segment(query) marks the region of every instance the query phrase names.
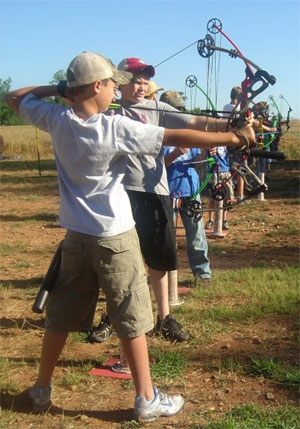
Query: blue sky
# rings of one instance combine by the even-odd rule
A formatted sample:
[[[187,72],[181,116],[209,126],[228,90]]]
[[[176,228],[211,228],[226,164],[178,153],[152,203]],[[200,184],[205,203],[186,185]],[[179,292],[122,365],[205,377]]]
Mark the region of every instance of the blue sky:
[[[288,108],[278,96],[283,94],[293,109],[292,116],[300,119],[300,29],[299,0],[234,0],[230,1],[202,0],[94,0],[75,1],[71,0],[22,0],[0,0],[1,10],[0,35],[1,39],[0,56],[1,62],[0,77],[3,79],[12,78],[12,89],[30,85],[39,85],[48,84],[56,71],[66,69],[71,59],[82,51],[97,51],[109,57],[117,65],[123,58],[133,56],[142,58],[149,64],[155,65],[192,43],[205,37],[207,22],[212,18],[219,18],[222,22],[224,31],[237,45],[244,55],[265,70],[276,77],[277,82],[256,98],[257,101],[267,100],[269,95],[273,95],[285,116]],[[187,108],[191,102],[202,108],[206,108],[206,101],[199,91],[191,91],[185,86],[186,76],[195,75],[200,86],[206,90],[208,86],[211,97],[220,110],[229,100],[230,89],[244,79],[244,65],[241,60],[230,58],[226,53],[216,57],[217,65],[216,74],[207,78],[207,60],[198,55],[196,44],[156,68],[155,81],[166,90],[173,89],[184,92],[188,98]],[[224,37],[220,42],[224,48],[231,47]]]

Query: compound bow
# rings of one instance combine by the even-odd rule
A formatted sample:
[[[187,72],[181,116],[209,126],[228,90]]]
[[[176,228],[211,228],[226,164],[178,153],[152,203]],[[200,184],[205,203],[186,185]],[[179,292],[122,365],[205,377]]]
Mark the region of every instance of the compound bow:
[[[217,109],[216,108],[214,104],[208,95],[197,83],[197,77],[194,75],[189,75],[186,79],[185,83],[187,87],[192,88],[196,87],[206,98],[211,108],[211,111],[205,110],[205,112],[212,112],[212,116],[214,116],[218,117]]]
[[[222,23],[216,17],[208,21],[207,30],[213,34],[220,33],[233,45],[234,49],[228,49],[216,46],[214,39],[209,33],[205,38],[198,41],[197,48],[199,55],[204,58],[209,58],[217,51],[227,53],[233,58],[238,58],[242,59],[246,66],[245,72],[246,76],[241,85],[242,90],[240,102],[240,109],[237,117],[235,108],[231,113],[229,117],[228,125],[240,127],[244,125],[248,113],[249,106],[257,95],[261,94],[268,86],[276,84],[276,78],[261,68],[248,58],[246,58],[234,43],[222,30]],[[225,196],[224,188],[227,182],[237,174],[241,176],[245,183],[245,197],[238,201],[226,205],[222,208],[212,209],[195,208],[191,210],[190,215],[196,215],[205,211],[227,210],[251,197],[267,190],[267,185],[261,181],[257,175],[251,170],[247,163],[249,152],[249,147],[239,152],[240,156],[239,162],[233,161],[232,166],[233,173],[231,177],[222,182],[217,184],[214,189],[210,189],[210,196],[217,200],[222,200]],[[268,151],[257,150],[252,152],[251,155],[266,158],[271,158],[284,159],[284,154],[280,153],[272,153]],[[232,157],[232,151],[230,153]]]
[[[286,128],[285,132],[281,136],[286,134],[290,128],[290,114],[292,111],[292,109],[290,105],[283,95],[280,95],[279,98],[283,100],[288,106],[289,107],[286,120],[285,122]]]

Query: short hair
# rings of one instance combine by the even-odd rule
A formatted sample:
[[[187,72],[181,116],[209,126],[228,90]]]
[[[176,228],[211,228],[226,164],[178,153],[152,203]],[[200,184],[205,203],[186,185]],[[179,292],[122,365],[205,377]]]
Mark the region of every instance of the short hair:
[[[132,84],[133,83],[142,78],[148,80],[152,79],[151,78],[150,74],[145,72],[141,72],[141,73],[134,75],[133,76],[131,80]]]
[[[94,82],[92,83],[71,88],[72,90],[73,95],[77,96],[83,94],[90,86],[94,84]],[[103,86],[107,86],[108,82],[109,82],[110,78],[106,79],[101,80]]]
[[[231,99],[237,99],[235,98],[239,99],[242,92],[242,88],[237,86],[236,86],[232,88],[230,95]]]
[[[164,92],[160,97],[160,101],[164,102],[170,105],[179,110],[185,111],[185,104],[184,100],[182,96],[179,92],[172,90],[171,90]]]

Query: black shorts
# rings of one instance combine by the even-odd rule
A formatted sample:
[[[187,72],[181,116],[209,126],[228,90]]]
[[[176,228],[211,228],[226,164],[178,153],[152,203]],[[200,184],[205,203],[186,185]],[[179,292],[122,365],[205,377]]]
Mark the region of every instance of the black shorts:
[[[136,223],[136,228],[139,238],[141,249],[145,261],[149,268],[161,271],[170,271],[178,268],[176,245],[176,238],[173,223],[171,202],[169,196],[155,194],[144,192],[127,190],[130,201],[134,219]]]

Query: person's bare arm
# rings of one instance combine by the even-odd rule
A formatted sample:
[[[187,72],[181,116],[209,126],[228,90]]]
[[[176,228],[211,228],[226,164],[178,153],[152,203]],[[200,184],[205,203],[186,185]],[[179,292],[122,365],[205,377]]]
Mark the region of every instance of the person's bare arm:
[[[57,85],[52,85],[50,86],[36,86],[26,87],[13,91],[8,92],[5,96],[5,102],[11,109],[17,113],[19,113],[20,104],[24,97],[31,93],[35,95],[36,97],[41,98],[56,96],[60,95],[57,90]],[[71,89],[66,87],[65,91],[67,98],[71,97]]]
[[[213,132],[226,131],[226,130],[228,123],[228,119],[219,119],[211,117],[199,116],[193,116],[189,122],[187,126],[187,129],[193,129],[203,131]]]
[[[5,96],[5,102],[11,109],[17,113],[19,113],[20,104],[24,97],[31,93],[40,98],[54,96],[58,95],[56,86],[30,86],[32,87],[27,87],[19,89],[14,91],[8,92]]]
[[[231,146],[240,147],[246,145],[248,146],[256,142],[254,131],[251,125],[249,124],[233,132],[208,132],[189,129],[165,129],[164,138],[162,144],[168,146],[195,148],[199,147],[205,149],[217,146]]]

